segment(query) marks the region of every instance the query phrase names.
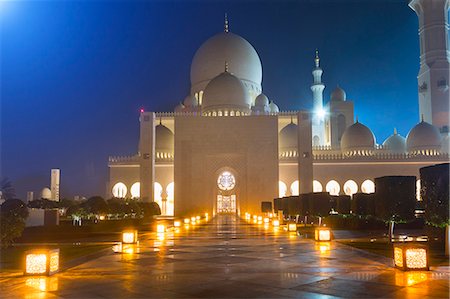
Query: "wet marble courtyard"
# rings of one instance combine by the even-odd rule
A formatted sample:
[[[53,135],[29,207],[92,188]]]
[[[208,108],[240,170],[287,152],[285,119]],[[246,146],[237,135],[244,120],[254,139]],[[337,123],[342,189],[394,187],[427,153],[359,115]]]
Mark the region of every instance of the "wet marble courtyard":
[[[393,268],[391,259],[368,253],[333,241],[320,243],[298,237],[295,233],[249,224],[242,220],[231,216],[220,216],[207,223],[178,229],[161,234],[149,233],[140,236],[140,243],[123,253],[115,253],[111,250],[104,251],[99,257],[60,272],[50,277],[29,277],[11,272],[1,274],[0,298],[337,298],[449,298],[449,267],[431,267],[431,271],[405,272]]]

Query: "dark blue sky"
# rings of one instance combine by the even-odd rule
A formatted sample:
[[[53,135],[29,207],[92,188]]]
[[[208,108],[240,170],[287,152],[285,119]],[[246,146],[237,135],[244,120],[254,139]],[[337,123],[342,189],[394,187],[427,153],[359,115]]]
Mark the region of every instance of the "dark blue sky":
[[[107,160],[109,155],[128,155],[137,152],[138,134],[138,111],[140,107],[154,111],[169,111],[188,94],[190,85],[189,78],[190,62],[197,48],[208,38],[223,29],[223,14],[228,11],[231,31],[245,37],[258,51],[263,65],[263,91],[284,110],[307,109],[311,107],[311,73],[315,48],[319,48],[324,75],[326,102],[337,83],[346,90],[348,99],[354,100],[356,113],[361,121],[372,129],[379,143],[389,136],[395,126],[404,137],[419,118],[416,80],[419,64],[418,19],[405,1],[271,1],[200,1],[194,2],[116,1],[13,1],[0,3],[1,35],[1,137],[2,175],[11,178],[19,197],[24,198],[27,190],[37,191],[50,183],[50,168],[61,168],[62,196],[104,194],[108,175]]]

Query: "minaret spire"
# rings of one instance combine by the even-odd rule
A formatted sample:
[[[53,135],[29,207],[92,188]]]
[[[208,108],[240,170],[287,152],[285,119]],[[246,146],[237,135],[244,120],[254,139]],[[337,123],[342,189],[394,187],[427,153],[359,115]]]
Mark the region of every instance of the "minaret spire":
[[[229,32],[229,24],[228,20],[227,13],[225,13],[224,20],[224,32],[227,33]]]
[[[320,63],[319,52],[317,48],[316,47],[315,54],[315,64],[316,68],[319,68],[320,67]]]
[[[225,61],[225,72],[227,72],[228,74],[229,70],[229,66],[227,61]]]

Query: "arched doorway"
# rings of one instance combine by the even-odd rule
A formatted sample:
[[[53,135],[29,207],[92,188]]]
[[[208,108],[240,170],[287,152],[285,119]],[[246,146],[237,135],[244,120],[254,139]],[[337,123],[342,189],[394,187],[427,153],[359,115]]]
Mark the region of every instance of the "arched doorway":
[[[216,214],[234,214],[237,212],[236,195],[236,178],[230,171],[226,170],[219,173],[217,180],[217,186],[216,209]]]

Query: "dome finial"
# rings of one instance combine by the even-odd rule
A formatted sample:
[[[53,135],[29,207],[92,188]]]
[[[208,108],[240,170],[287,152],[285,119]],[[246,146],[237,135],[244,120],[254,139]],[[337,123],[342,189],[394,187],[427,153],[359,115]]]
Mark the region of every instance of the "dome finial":
[[[162,125],[162,117],[160,117],[159,121],[159,125]]]
[[[229,32],[229,24],[228,20],[227,13],[225,13],[224,24],[224,32],[227,33]]]
[[[319,68],[320,63],[319,52],[317,48],[316,47],[315,54],[315,64],[316,68]]]
[[[394,135],[397,135],[398,133],[396,127],[394,127]]]
[[[358,117],[356,114],[356,123],[358,123],[359,122]]]
[[[424,114],[421,114],[421,122],[424,122]]]
[[[229,66],[227,61],[225,61],[225,72],[228,73],[229,71]]]
[[[291,114],[291,124],[293,124],[293,116]]]

